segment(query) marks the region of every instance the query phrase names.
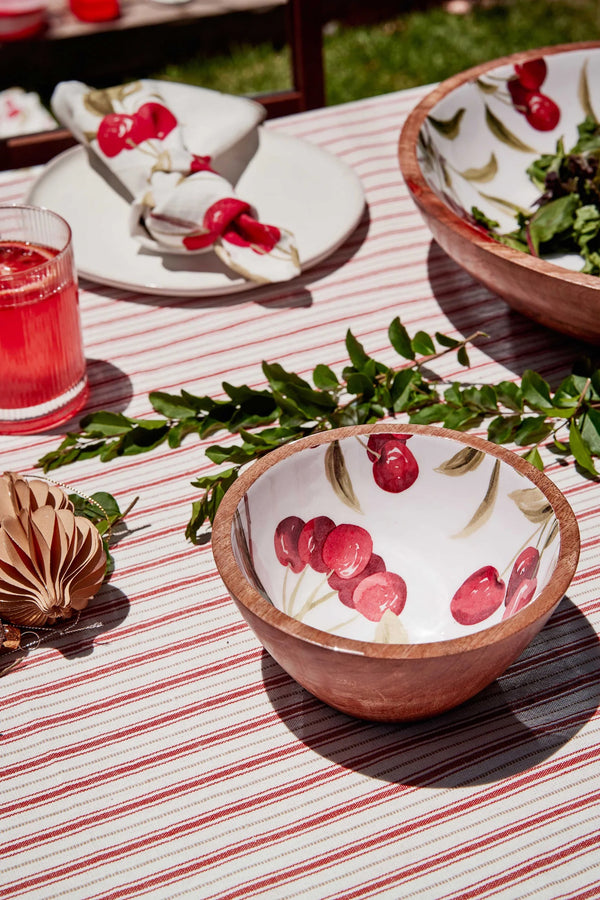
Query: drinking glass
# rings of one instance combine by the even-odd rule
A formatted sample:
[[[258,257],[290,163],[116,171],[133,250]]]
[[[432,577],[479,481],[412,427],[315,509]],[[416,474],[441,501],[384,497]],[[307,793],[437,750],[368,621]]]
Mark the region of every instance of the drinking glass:
[[[0,206],[0,433],[37,433],[68,420],[83,406],[88,395],[88,387],[80,321],[77,283],[70,227],[60,216],[46,209],[27,206]]]

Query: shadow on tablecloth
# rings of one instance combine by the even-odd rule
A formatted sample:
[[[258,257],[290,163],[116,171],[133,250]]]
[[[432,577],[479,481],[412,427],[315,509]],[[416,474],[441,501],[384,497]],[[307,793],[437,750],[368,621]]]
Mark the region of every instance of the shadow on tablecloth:
[[[367,237],[371,223],[368,207],[366,207],[356,228],[337,249],[324,259],[308,268],[296,278],[290,281],[252,287],[236,293],[213,296],[197,297],[158,295],[130,292],[121,302],[141,303],[147,306],[205,310],[213,308],[222,309],[252,303],[274,309],[284,308],[288,309],[309,308],[313,301],[310,285],[314,282],[321,280],[346,264],[359,250]],[[82,284],[89,284],[94,293],[101,295],[105,290],[109,296],[114,296],[115,289],[102,286],[82,279]]]
[[[591,624],[574,603],[565,597],[557,611],[523,654],[501,678],[459,708],[422,722],[388,725],[357,720],[327,707],[290,678],[282,682],[282,670],[265,651],[263,655],[263,677],[271,704],[286,726],[308,747],[339,766],[382,781],[413,786],[454,788],[496,782],[523,772],[548,759],[565,744],[592,718],[600,702],[600,642]]]
[[[116,413],[123,412],[128,406],[133,394],[133,386],[128,375],[112,363],[101,359],[87,358],[86,363],[90,392],[85,407],[81,410],[70,420],[44,432],[48,435],[56,435],[62,439],[66,432],[79,430],[79,420],[89,414],[105,409]]]
[[[488,339],[478,339],[477,344],[485,354],[519,376],[528,368],[543,372],[551,358],[554,377],[563,377],[570,373],[573,362],[580,356],[598,356],[598,348],[556,332],[533,321],[514,310],[502,299],[480,284],[448,256],[436,242],[431,240],[427,259],[428,275],[432,291],[442,311],[464,338],[480,330],[488,335]],[[564,374],[555,373],[557,360],[565,360]]]
[[[126,595],[107,581],[92,599],[77,620],[63,622],[47,628],[21,628],[21,649],[14,651],[4,651],[0,657],[0,675],[10,677],[10,670],[15,667],[31,653],[39,652],[47,648],[53,648],[69,659],[90,655],[94,648],[94,641],[100,636],[118,627],[127,616],[130,604]]]

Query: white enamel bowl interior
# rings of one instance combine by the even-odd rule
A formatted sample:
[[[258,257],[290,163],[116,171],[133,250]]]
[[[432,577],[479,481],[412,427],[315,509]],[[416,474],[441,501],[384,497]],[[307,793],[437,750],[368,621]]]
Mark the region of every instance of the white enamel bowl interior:
[[[600,120],[600,47],[587,47],[543,55],[547,71],[538,91],[558,106],[559,118],[555,127],[547,131],[533,126],[515,106],[507,87],[508,80],[516,78],[514,65],[510,63],[487,69],[447,93],[430,111],[421,129],[417,154],[424,179],[433,192],[458,216],[466,218],[474,205],[499,224],[499,231],[508,232],[516,227],[515,210],[519,208],[532,209],[541,192],[532,183],[526,171],[531,162],[543,154],[556,152],[557,141],[562,138],[567,151],[577,141],[579,125],[589,113]],[[547,258],[554,264],[576,271],[582,269],[582,259],[577,255],[562,254]]]
[[[533,601],[550,582],[558,560],[561,540],[555,510],[546,495],[532,480],[506,461],[448,436],[414,433],[398,440],[386,431],[383,441],[396,440],[396,446],[368,454],[368,434],[345,436],[335,444],[321,443],[281,459],[257,478],[239,503],[232,531],[233,551],[239,566],[253,586],[278,609],[312,627],[354,640],[412,644],[458,638],[489,627]],[[404,604],[398,597],[384,615],[398,580],[375,579],[361,593],[362,612],[347,593],[345,604],[331,585],[332,559],[350,579],[369,553],[380,556],[386,571],[402,578],[406,592]],[[326,517],[336,526],[351,526],[336,533],[347,537],[347,552],[330,540],[329,553],[308,524],[303,543],[305,558],[309,548],[324,565],[298,562],[300,528],[318,517]],[[514,565],[522,566],[514,579],[529,582],[516,605],[507,594]],[[375,478],[376,467],[390,475],[384,489],[385,475]]]

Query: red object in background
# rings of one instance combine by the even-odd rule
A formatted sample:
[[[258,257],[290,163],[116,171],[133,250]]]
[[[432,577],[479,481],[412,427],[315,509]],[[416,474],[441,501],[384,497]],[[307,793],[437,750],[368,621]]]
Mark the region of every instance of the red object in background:
[[[37,0],[0,0],[0,42],[17,40],[31,37],[44,29],[46,22],[46,4]]]
[[[74,15],[80,20],[88,22],[97,22],[110,20],[119,17],[120,13],[120,7],[119,0],[70,0],[70,8]]]

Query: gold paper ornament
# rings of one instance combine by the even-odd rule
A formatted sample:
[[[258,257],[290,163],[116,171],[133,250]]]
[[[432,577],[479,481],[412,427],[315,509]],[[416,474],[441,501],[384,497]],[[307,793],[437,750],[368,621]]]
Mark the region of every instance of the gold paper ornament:
[[[74,507],[62,489],[39,480],[28,480],[16,473],[5,473],[0,478],[0,619],[18,626],[42,626],[51,624],[60,619],[67,619],[84,608],[101,586],[106,568],[106,556],[99,532],[89,520],[74,513]]]

